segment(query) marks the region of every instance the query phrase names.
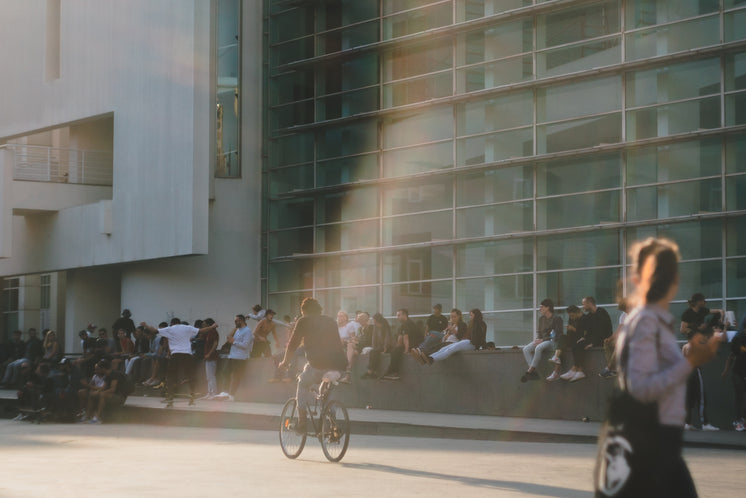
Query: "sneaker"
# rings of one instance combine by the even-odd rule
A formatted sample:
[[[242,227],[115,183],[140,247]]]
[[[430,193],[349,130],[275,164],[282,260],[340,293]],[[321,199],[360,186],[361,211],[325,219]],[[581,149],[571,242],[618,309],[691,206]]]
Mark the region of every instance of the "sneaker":
[[[609,378],[611,375],[610,371],[608,368],[604,368],[598,375],[603,378]]]
[[[743,421],[739,420],[740,421],[735,421],[733,424],[734,430],[739,432],[743,432],[746,428],[744,425]]]
[[[397,381],[401,379],[400,375],[396,374],[387,374],[382,377],[383,380],[386,380]]]
[[[559,376],[559,378],[563,380],[570,381],[574,376],[576,372],[577,371],[569,370],[567,372]]]
[[[558,371],[553,371],[546,379],[546,381],[551,382],[553,382],[559,379],[560,377],[560,375],[556,372]]]
[[[339,381],[340,383],[349,384],[351,383],[351,377],[349,373],[346,373]]]
[[[235,399],[233,395],[229,394],[227,394],[226,401],[233,402],[235,401]]]
[[[695,431],[696,429],[693,425],[687,424],[685,424],[684,429],[686,431]]]
[[[720,429],[708,423],[709,424],[704,424],[701,429],[701,430],[706,431],[719,431]]]
[[[100,419],[98,417],[94,416],[94,417],[90,419],[87,423],[90,424],[95,425],[99,425],[102,423]]]
[[[557,356],[555,355],[547,361],[556,364],[561,364],[561,359]]]
[[[586,374],[585,373],[581,371],[577,371],[574,375],[570,380],[570,382],[575,382],[586,378]]]

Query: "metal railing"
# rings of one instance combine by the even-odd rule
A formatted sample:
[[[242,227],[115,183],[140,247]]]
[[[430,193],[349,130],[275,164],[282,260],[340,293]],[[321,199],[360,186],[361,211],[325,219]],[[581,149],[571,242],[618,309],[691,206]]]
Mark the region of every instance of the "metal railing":
[[[2,147],[12,152],[13,160],[13,180],[110,186],[113,184],[113,157],[111,152],[92,150],[85,150],[14,144],[8,144]]]

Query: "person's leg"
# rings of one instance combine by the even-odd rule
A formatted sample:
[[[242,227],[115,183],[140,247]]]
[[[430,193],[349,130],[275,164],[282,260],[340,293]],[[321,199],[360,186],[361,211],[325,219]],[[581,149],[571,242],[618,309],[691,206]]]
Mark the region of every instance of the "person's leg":
[[[535,347],[533,359],[532,360],[530,366],[535,370],[538,366],[545,352],[548,352],[554,349],[553,341],[548,340],[541,343]]]
[[[217,381],[216,377],[217,361],[213,360],[205,360],[205,371],[207,382],[207,396],[213,396],[217,394]]]
[[[231,386],[229,392],[230,396],[235,396],[238,388],[242,380],[248,360],[233,359],[232,361],[234,365],[232,369],[231,382]]]
[[[403,356],[404,346],[400,344],[396,346],[390,354],[391,355],[390,364],[388,369],[384,376],[391,375],[399,376],[400,368]]]
[[[320,382],[325,371],[311,367],[310,363],[307,363],[298,378],[296,393],[296,399],[298,407],[299,423],[301,427],[305,427],[306,425],[308,407],[314,403],[314,394],[310,389]]]
[[[196,372],[195,365],[196,363],[194,357],[190,354],[183,354],[181,360],[182,365],[183,365],[190,391],[190,395],[192,399],[194,399],[196,392],[197,385],[196,380]]]
[[[378,370],[380,363],[382,351],[383,350],[375,348],[370,351],[369,356],[369,360],[367,370],[367,374],[370,376],[374,375]]]
[[[532,365],[533,357],[535,353],[536,345],[532,342],[523,347],[523,354],[529,369]]]
[[[694,426],[694,408],[697,403],[696,401],[697,397],[697,393],[696,393],[698,381],[696,374],[696,368],[689,376],[687,380],[685,400],[686,406],[685,424],[689,426]]]
[[[433,361],[441,361],[455,353],[461,351],[466,351],[475,349],[473,345],[469,339],[465,339],[458,342],[454,343],[435,352],[430,356]]]
[[[738,422],[742,419],[744,415],[743,410],[744,394],[746,393],[746,380],[741,376],[735,373],[732,374],[732,379],[734,390],[734,396],[735,402],[734,406],[735,410],[735,416],[734,421]]]
[[[166,378],[166,400],[173,400],[175,393],[175,391],[178,381],[179,363],[177,354],[173,354],[168,361],[167,367]]]

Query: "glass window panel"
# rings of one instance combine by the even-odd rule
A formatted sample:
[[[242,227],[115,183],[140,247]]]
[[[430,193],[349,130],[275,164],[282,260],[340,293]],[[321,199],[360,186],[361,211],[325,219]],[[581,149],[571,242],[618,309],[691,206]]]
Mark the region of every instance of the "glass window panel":
[[[537,154],[560,152],[566,150],[581,149],[606,144],[621,143],[621,113],[614,113],[608,115],[565,122],[548,125],[537,126]]]
[[[533,277],[529,274],[516,275],[486,278],[465,279],[456,281],[456,306],[464,311],[469,309],[478,308],[482,310],[497,310],[523,308],[528,308],[532,307],[533,289]]]
[[[707,180],[629,189],[627,194],[628,206],[628,220],[633,221],[680,216],[721,211],[721,203],[722,193],[720,179]]]
[[[457,140],[457,166],[464,166],[494,162],[517,157],[524,157],[533,155],[533,128],[520,129],[491,134],[472,137]]]
[[[439,74],[385,85],[383,91],[384,107],[389,107],[410,104],[450,96],[452,93],[452,74],[449,72]]]
[[[309,100],[285,105],[270,109],[270,127],[272,131],[296,125],[312,123],[314,120],[314,108],[313,101]]]
[[[452,289],[452,282],[450,280],[435,282],[412,282],[403,284],[387,285],[383,286],[383,314],[387,316],[395,315],[397,309],[404,308],[408,310],[410,315],[429,315],[434,305],[440,303],[447,309],[449,303],[453,302]],[[396,331],[396,325],[392,328]]]
[[[270,105],[275,105],[297,101],[312,98],[314,89],[313,80],[313,72],[308,70],[298,70],[272,77],[270,81]]]
[[[488,337],[492,336],[492,340],[499,346],[525,345],[533,339],[533,323],[534,311],[516,311],[512,312],[498,313],[483,315],[488,327]]]
[[[458,136],[469,135],[518,127],[532,124],[533,104],[533,93],[529,91],[486,100],[482,100],[456,105],[457,132]]]
[[[724,8],[727,8],[725,9],[741,6],[746,5],[746,0],[724,0]]]
[[[271,171],[269,181],[270,185],[269,190],[271,195],[275,195],[292,191],[313,188],[313,164],[308,164],[295,167],[284,168]]]
[[[383,220],[383,231],[384,245],[388,246],[442,240],[452,240],[452,210],[440,212],[396,217]]]
[[[628,185],[634,185],[679,180],[720,174],[721,168],[721,137],[672,144],[647,146],[632,150],[627,153],[627,167]]]
[[[579,41],[619,32],[620,26],[619,4],[618,0],[597,2],[537,16],[537,47],[541,49]]]
[[[627,112],[627,141],[666,136],[695,131],[702,129],[711,129],[720,127],[720,97],[711,97],[697,100],[663,105]]]
[[[317,183],[319,187],[332,185],[343,184],[373,179],[377,178],[379,169],[377,154],[368,154],[366,155],[356,156],[326,161],[321,161],[317,163]]]
[[[298,254],[309,254],[313,253],[313,228],[302,228],[304,229],[287,230],[279,232],[271,232],[269,235],[269,257],[273,258]]]
[[[270,202],[270,230],[309,225],[313,225],[313,200],[310,198],[297,198],[292,199],[280,200]]]
[[[299,317],[301,313],[300,310],[300,306],[303,300],[307,297],[312,297],[312,291],[309,290],[305,292],[296,292],[277,294],[269,294],[268,299],[268,308],[270,308],[277,311],[281,316],[286,314],[292,317]]]
[[[726,126],[734,126],[746,124],[746,92],[745,92],[725,96],[726,122]]]
[[[716,261],[704,261],[682,262],[679,266],[680,279],[679,288],[677,295],[677,299],[687,299],[695,293],[700,292],[704,294],[708,299],[717,299],[722,297],[722,285],[723,281],[722,272],[722,260]]]
[[[621,156],[617,154],[606,155],[568,160],[557,160],[550,162],[542,162],[537,165],[537,196],[565,194],[620,187],[621,183]]]
[[[477,65],[457,70],[457,93],[467,93],[519,82],[528,81],[533,78],[533,61],[530,55],[502,59],[498,62]]]
[[[545,77],[582,71],[614,64],[621,62],[621,38],[617,36],[609,39],[594,41],[545,51],[537,53],[537,64],[536,71],[537,77]]]
[[[746,296],[746,259],[742,258],[731,260],[726,262],[727,284],[727,293],[729,297],[742,297]],[[736,316],[740,320],[741,316]]]
[[[378,216],[378,187],[369,187],[367,188],[356,188],[339,192],[327,193],[317,198],[317,206],[316,219],[319,224],[367,218],[372,218]]]
[[[658,28],[652,28],[630,33],[626,37],[626,56],[627,60],[645,59],[700,47],[717,45],[720,41],[719,15],[668,25]]]
[[[325,95],[368,86],[379,84],[378,57],[377,53],[363,53],[347,59],[341,60],[334,60],[323,65],[319,65],[317,71],[317,96]]]
[[[660,24],[697,16],[711,12],[717,11],[719,7],[719,0],[699,0],[680,2],[672,2],[668,0],[639,0],[626,3],[626,17],[627,29],[631,29],[638,28]]]
[[[573,304],[579,306],[584,297],[589,295],[595,297],[597,303],[604,304],[616,302],[617,288],[621,273],[621,268],[603,268],[595,270],[575,270],[547,273],[540,273],[536,276],[537,284],[537,294],[543,300],[545,296],[554,301],[554,307],[564,307]],[[567,320],[563,317],[565,324]]]
[[[746,39],[746,9],[724,14],[724,42],[730,42]]]
[[[322,29],[331,29],[339,26],[351,24],[378,17],[378,5],[373,2],[361,2],[358,0],[326,0],[322,8],[317,8],[316,12],[317,18],[317,25]]]
[[[452,65],[452,50],[451,43],[440,42],[436,44],[416,46],[409,46],[405,49],[400,48],[384,54],[384,82],[387,82],[450,69]]]
[[[537,238],[537,254],[538,270],[554,270],[587,267],[621,265],[619,232],[614,229],[573,234],[564,234]]]
[[[270,21],[270,37],[271,43],[276,43],[307,35],[313,34],[314,30],[314,11],[313,6],[290,9],[290,10],[271,16]]]
[[[494,60],[532,51],[533,31],[531,19],[524,20],[495,24],[485,30],[466,33],[459,36],[457,40],[457,62],[459,66]]]
[[[509,233],[529,231],[533,228],[533,203],[528,201],[472,208],[462,209],[457,210],[457,231],[458,237],[476,237],[498,235]]]
[[[537,274],[537,294],[541,300],[547,297],[553,301],[556,307],[564,307],[574,304],[579,306],[585,296],[592,295],[600,305],[616,302],[617,288],[621,273],[621,268],[604,268],[606,269],[583,270],[575,270]],[[566,325],[566,316],[562,318]]]
[[[616,191],[610,191],[596,193],[561,197],[537,200],[537,229],[541,230],[579,226],[596,225],[606,223],[618,222],[620,217],[620,193]]]
[[[537,122],[553,121],[594,114],[598,114],[610,111],[621,109],[621,79],[617,76],[589,80],[558,86],[537,89]]]
[[[270,48],[270,57],[272,66],[278,66],[313,57],[314,41],[312,36],[308,36],[297,40],[287,42]]]
[[[448,106],[430,109],[413,115],[404,115],[385,120],[383,126],[383,144],[385,148],[390,148],[416,144],[452,138],[453,134],[452,115],[452,108]]]
[[[746,135],[730,135],[726,137],[726,172],[729,174],[742,172],[746,172]]]
[[[376,247],[378,244],[378,220],[371,220],[369,221],[362,221],[321,226],[316,229],[316,250],[319,252],[328,252],[349,250]]]
[[[492,15],[522,7],[531,5],[533,0],[456,0],[457,22],[467,21]]]
[[[738,176],[732,176],[728,177],[726,182],[727,202],[727,208],[729,211],[746,209],[746,175],[740,175]],[[743,236],[746,237],[746,232]]]
[[[383,215],[392,215],[434,210],[452,207],[453,199],[453,181],[451,176],[441,176],[425,181],[421,180],[409,182],[405,184],[395,184],[385,187],[383,197]]]
[[[453,167],[452,141],[439,143],[422,146],[403,149],[392,150],[384,153],[383,157],[384,177],[390,177],[409,175],[433,170]]]
[[[378,135],[376,122],[371,120],[354,123],[350,123],[340,126],[328,128],[317,133],[317,154],[319,159],[324,159],[373,151],[378,147]]]
[[[292,261],[273,263],[269,264],[269,292],[283,291],[313,288],[313,264],[311,260],[296,260]]]
[[[382,11],[384,15],[392,14],[398,12],[409,10],[435,3],[439,0],[383,0],[383,7]]]
[[[626,77],[626,106],[631,107],[656,104],[719,93],[720,89],[720,59],[714,58],[640,71],[628,73]]]
[[[439,279],[452,277],[453,257],[453,246],[436,246],[429,247],[414,248],[402,251],[388,252],[383,254],[383,279],[385,283]]]
[[[327,287],[350,286],[378,283],[378,271],[377,254],[371,254],[353,255],[347,256],[322,258],[315,260],[316,284],[317,288]]]
[[[458,277],[465,277],[533,271],[533,238],[521,238],[461,245],[456,248],[456,271]]]
[[[379,33],[378,24],[378,20],[366,23],[360,24],[346,28],[327,32],[318,36],[317,41],[317,51],[318,55],[323,55],[377,42]]]
[[[746,255],[746,237],[743,236],[746,234],[746,217],[742,216],[740,217],[732,218],[728,218],[727,223],[726,240],[727,238],[727,257]]]
[[[369,311],[371,315],[375,313],[378,308],[378,286],[364,287],[339,289],[316,291],[316,297],[324,308],[324,313],[335,317],[337,311],[344,310],[349,314],[353,314],[357,310],[364,310]]]
[[[678,242],[682,259],[686,260],[722,257],[722,220],[706,220],[691,222],[667,224],[656,226],[629,228],[627,240],[628,250],[633,243],[650,237],[667,238]]]
[[[215,66],[217,111],[216,120],[216,150],[215,177],[236,178],[241,175],[240,160],[240,112],[239,97],[241,85],[241,53],[240,46],[237,41],[241,33],[241,27],[239,22],[241,10],[240,2],[233,0],[220,0],[217,5],[216,50]]]
[[[313,136],[310,134],[295,134],[277,138],[270,141],[270,166],[277,167],[311,161],[313,160]]]
[[[373,87],[317,99],[317,112],[315,118],[316,121],[320,121],[340,118],[377,110],[379,107],[379,103],[378,99],[379,95],[378,89]]]
[[[458,175],[457,180],[457,206],[464,206],[484,204],[531,198],[533,194],[533,166],[518,166]]]
[[[452,6],[450,1],[428,7],[387,17],[382,20],[383,26],[384,39],[391,39],[448,25],[452,23]]]

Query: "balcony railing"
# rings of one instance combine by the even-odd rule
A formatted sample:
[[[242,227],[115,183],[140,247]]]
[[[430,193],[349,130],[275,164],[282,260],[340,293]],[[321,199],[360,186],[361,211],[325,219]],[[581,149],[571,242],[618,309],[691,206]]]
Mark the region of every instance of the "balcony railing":
[[[111,152],[60,148],[14,144],[2,146],[11,152],[13,164],[13,180],[110,186],[113,182],[113,157]]]

